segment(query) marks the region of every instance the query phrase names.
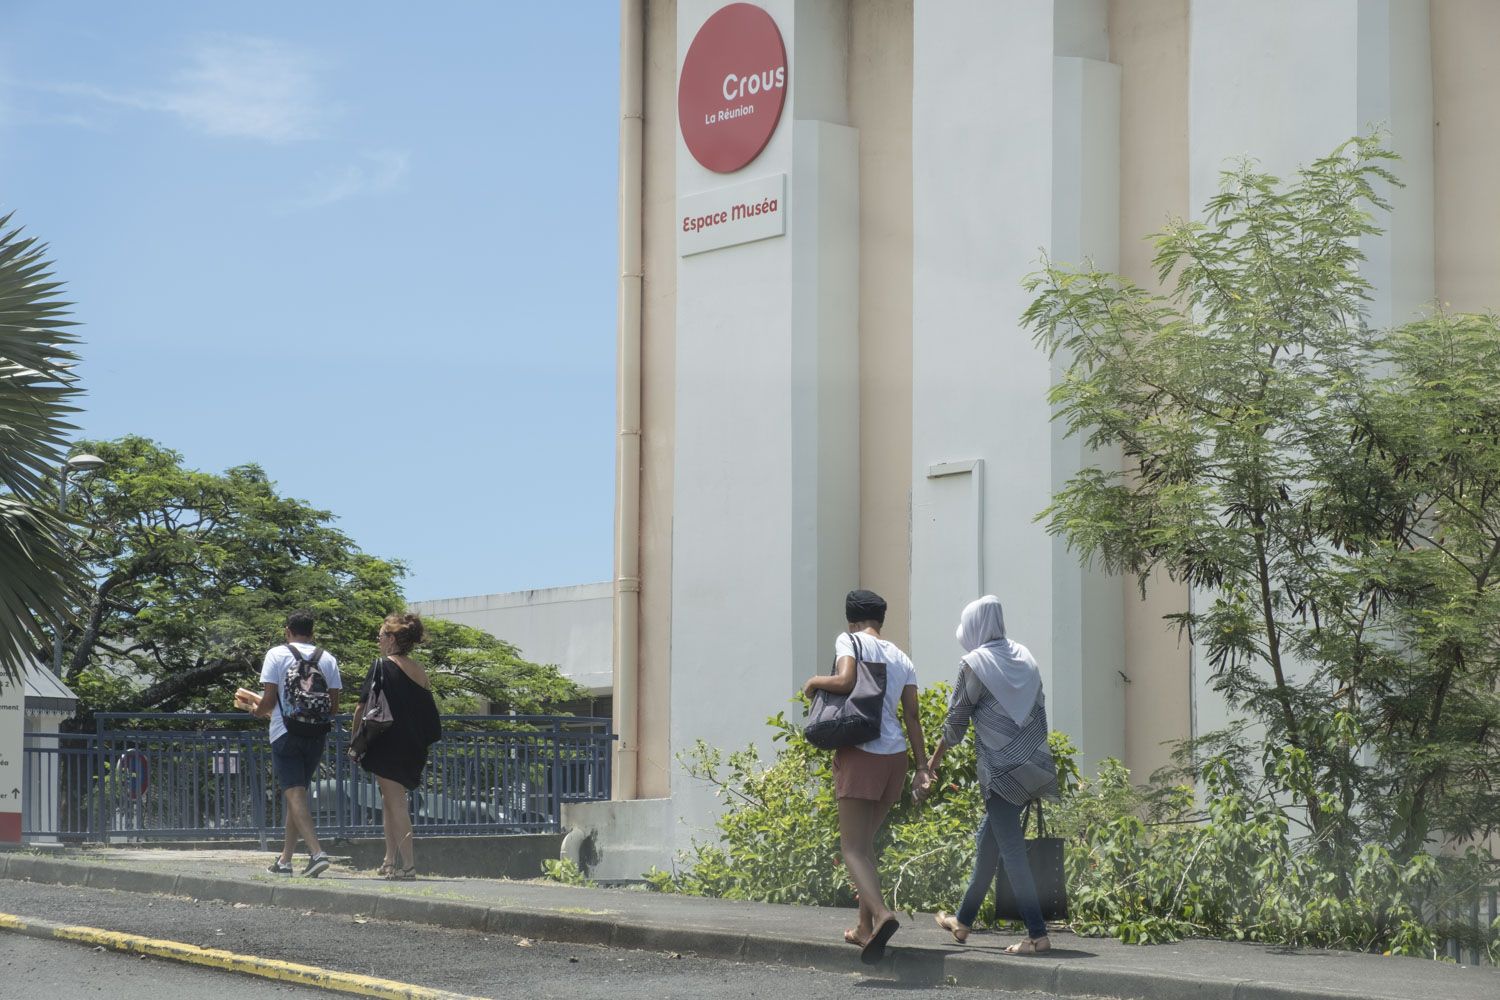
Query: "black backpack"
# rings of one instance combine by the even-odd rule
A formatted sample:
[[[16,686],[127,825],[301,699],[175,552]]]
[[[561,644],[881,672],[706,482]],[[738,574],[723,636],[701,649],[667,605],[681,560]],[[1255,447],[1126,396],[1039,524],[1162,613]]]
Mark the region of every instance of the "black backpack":
[[[305,659],[293,644],[287,642],[286,646],[295,660],[287,669],[282,688],[282,718],[290,734],[306,737],[324,736],[332,727],[332,702],[326,678],[321,668],[322,647],[315,647],[310,657]]]

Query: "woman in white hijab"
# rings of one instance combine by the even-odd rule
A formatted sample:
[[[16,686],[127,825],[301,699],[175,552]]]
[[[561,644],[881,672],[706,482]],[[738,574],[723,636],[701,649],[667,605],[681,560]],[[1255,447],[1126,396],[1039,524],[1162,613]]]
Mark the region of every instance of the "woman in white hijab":
[[[965,651],[942,733],[928,764],[934,773],[948,748],[962,742],[972,720],[976,735],[978,780],[985,794],[986,816],[978,833],[975,871],[957,915],[940,912],[936,921],[960,943],[965,942],[995,875],[997,864],[1002,860],[1028,932],[1028,938],[1005,949],[1011,954],[1037,954],[1051,949],[1027,855],[1021,821],[1024,805],[1040,796],[1057,797],[1056,767],[1047,742],[1048,727],[1039,669],[1027,648],[1007,638],[1001,604],[995,596],[985,596],[964,608],[956,636]],[[930,782],[915,789],[920,798],[931,787]]]

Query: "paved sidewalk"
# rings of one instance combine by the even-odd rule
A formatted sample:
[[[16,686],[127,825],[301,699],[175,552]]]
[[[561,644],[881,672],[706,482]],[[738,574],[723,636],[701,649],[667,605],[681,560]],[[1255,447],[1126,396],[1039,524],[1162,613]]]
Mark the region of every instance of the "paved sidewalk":
[[[583,889],[538,882],[432,878],[393,884],[336,865],[318,881],[265,874],[266,853],[212,850],[192,852],[143,849],[92,849],[61,854],[0,853],[0,877],[368,916],[561,941],[702,955],[707,957],[844,972],[861,970],[855,950],[841,941],[841,930],[853,924],[853,911],[699,899],[623,889]],[[1053,951],[1045,957],[1011,957],[1000,953],[1013,937],[978,933],[959,947],[924,914],[904,921],[885,961],[872,974],[916,984],[950,983],[971,987],[1052,992],[1059,995],[1186,1000],[1496,1000],[1500,995],[1500,970],[1342,952],[1298,951],[1270,946],[1196,940],[1153,947],[1126,946],[1112,940],[1055,934]]]

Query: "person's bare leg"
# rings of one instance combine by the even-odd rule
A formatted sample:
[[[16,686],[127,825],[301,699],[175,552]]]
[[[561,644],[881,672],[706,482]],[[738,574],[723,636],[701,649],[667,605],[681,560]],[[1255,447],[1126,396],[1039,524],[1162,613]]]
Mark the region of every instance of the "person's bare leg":
[[[878,873],[878,857],[874,848],[875,839],[886,818],[893,807],[894,803],[882,803],[874,803],[873,823],[870,836],[870,854]],[[868,939],[875,925],[873,911],[865,905],[863,894],[859,894],[859,922],[853,933],[860,943]]]
[[[314,857],[322,853],[321,846],[317,838],[309,806],[308,788],[301,786],[286,789],[285,794],[287,813],[306,845],[310,855]]]
[[[371,773],[382,796],[381,810],[382,826],[384,838],[384,856],[379,871],[380,875],[387,875],[395,870],[397,863],[397,838],[391,809],[386,798],[383,780]]]
[[[284,865],[290,865],[294,855],[297,838],[297,834],[291,810],[285,804],[285,794],[284,796],[285,830],[283,850],[279,860]]]
[[[863,947],[872,932],[871,916],[865,904],[863,895],[856,891],[857,913],[857,922],[856,927],[844,931],[845,942]]]
[[[868,896],[854,876],[854,870],[849,861],[851,853],[858,850],[857,845],[844,835],[844,818],[847,810],[852,811],[863,807],[862,800],[850,800],[839,798],[838,803],[841,834],[841,850],[846,870],[855,886],[857,909],[857,927],[845,931],[844,938],[847,943],[863,946],[871,935],[873,928],[873,918],[871,909],[867,902]]]
[[[387,874],[395,868],[397,859],[395,835],[393,831],[391,812],[384,801],[384,793],[382,788],[382,825],[385,845],[384,850],[384,856],[380,869],[381,874]]]
[[[393,842],[399,858],[400,868],[407,869],[414,867],[414,855],[413,832],[408,806],[406,790],[400,783],[381,777],[377,777],[383,800],[383,817],[389,822],[387,838]]]
[[[857,799],[839,799],[840,838],[844,861],[860,897],[862,928],[867,918],[871,928],[877,928],[893,915],[883,901],[874,855],[875,822],[880,803]]]

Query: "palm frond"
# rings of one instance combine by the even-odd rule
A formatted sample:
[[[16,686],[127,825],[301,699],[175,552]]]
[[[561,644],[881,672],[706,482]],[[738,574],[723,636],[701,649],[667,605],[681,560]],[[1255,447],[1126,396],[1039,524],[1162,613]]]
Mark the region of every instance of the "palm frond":
[[[78,393],[72,326],[44,245],[11,226],[12,215],[0,216],[0,675],[14,679],[45,638],[45,624],[60,622],[72,614],[80,574],[62,545],[68,527],[49,507],[45,490],[66,456],[69,433],[75,429],[66,419],[77,410],[70,402]]]

